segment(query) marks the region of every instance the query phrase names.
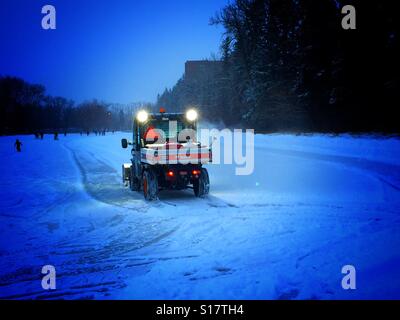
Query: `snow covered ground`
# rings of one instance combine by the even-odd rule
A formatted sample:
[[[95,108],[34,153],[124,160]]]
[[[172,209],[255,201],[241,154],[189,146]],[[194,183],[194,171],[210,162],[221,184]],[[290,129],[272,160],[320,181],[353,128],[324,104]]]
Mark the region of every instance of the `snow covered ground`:
[[[190,191],[161,193],[159,202],[145,203],[141,194],[131,192],[121,184],[121,163],[129,161],[129,151],[120,148],[120,137],[130,137],[126,132],[103,137],[70,135],[55,142],[49,135],[42,142],[29,136],[20,136],[23,152],[18,155],[13,149],[14,137],[0,137],[0,298],[47,299],[365,299],[400,298],[400,140],[370,137],[330,136],[257,135],[255,141],[255,172],[249,176],[235,176],[234,165],[210,165],[211,195],[205,199],[196,199]],[[41,288],[41,267],[48,264],[55,265],[57,272],[57,290],[46,291]],[[353,264],[357,271],[357,290],[344,291],[341,286],[342,265]]]

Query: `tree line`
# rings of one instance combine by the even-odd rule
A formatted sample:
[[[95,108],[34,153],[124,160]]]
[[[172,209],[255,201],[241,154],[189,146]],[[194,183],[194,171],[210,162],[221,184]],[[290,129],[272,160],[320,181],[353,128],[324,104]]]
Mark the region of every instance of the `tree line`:
[[[168,89],[158,97],[157,105],[172,109],[182,109],[190,105],[199,107],[204,118],[214,121],[222,120],[227,126],[245,126],[268,132],[278,131],[361,132],[399,132],[400,126],[396,113],[400,93],[398,84],[399,34],[395,1],[384,0],[373,2],[358,0],[236,0],[226,6],[211,19],[209,23],[223,26],[224,34],[221,45],[222,69],[205,72],[194,79],[183,76],[172,89]],[[344,5],[353,5],[356,9],[356,30],[344,30],[341,23],[343,18],[342,9]]]
[[[0,77],[0,134],[27,133],[32,133],[40,131],[58,132],[71,131],[81,131],[130,130],[132,123],[132,114],[139,106],[135,104],[129,105],[107,103],[96,100],[88,101],[77,104],[73,101],[62,97],[54,97],[47,94],[44,86],[35,84],[31,84],[19,78],[6,76]]]

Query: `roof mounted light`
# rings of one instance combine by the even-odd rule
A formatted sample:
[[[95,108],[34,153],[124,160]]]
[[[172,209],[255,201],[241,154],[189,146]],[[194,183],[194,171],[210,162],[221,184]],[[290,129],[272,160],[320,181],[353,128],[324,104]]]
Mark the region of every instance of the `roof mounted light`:
[[[196,120],[197,120],[198,116],[198,114],[196,110],[194,109],[190,109],[186,112],[186,116],[187,120],[192,122]]]
[[[136,117],[139,122],[143,123],[147,121],[148,120],[148,116],[149,116],[147,112],[144,110],[142,110],[138,112]]]

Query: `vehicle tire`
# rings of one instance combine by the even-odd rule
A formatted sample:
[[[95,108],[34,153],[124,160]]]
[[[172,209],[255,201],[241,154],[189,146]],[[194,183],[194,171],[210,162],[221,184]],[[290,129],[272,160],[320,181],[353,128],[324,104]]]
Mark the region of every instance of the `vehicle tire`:
[[[135,171],[135,166],[132,165],[130,170],[129,173],[129,189],[131,189],[133,191],[140,191],[140,181],[137,176],[138,176]]]
[[[157,177],[154,171],[152,170],[146,170],[143,175],[143,184],[142,182],[144,198],[148,201],[153,201],[158,199],[158,184]]]
[[[133,191],[140,191],[140,183],[139,179],[135,177],[135,176],[132,171],[131,174],[129,178],[129,188]]]
[[[193,186],[194,192],[196,197],[204,198],[209,192],[210,185],[208,171],[204,168],[201,169],[200,177],[194,181]]]

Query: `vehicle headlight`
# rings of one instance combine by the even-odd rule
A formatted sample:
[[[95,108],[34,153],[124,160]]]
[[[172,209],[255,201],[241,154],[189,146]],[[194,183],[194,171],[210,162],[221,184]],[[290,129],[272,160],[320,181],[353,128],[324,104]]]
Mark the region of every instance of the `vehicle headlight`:
[[[147,121],[148,120],[148,116],[149,116],[147,112],[143,110],[138,112],[136,117],[138,121],[142,123]]]
[[[198,118],[198,114],[196,110],[192,109],[191,109],[186,112],[186,117],[188,121],[194,121]]]

